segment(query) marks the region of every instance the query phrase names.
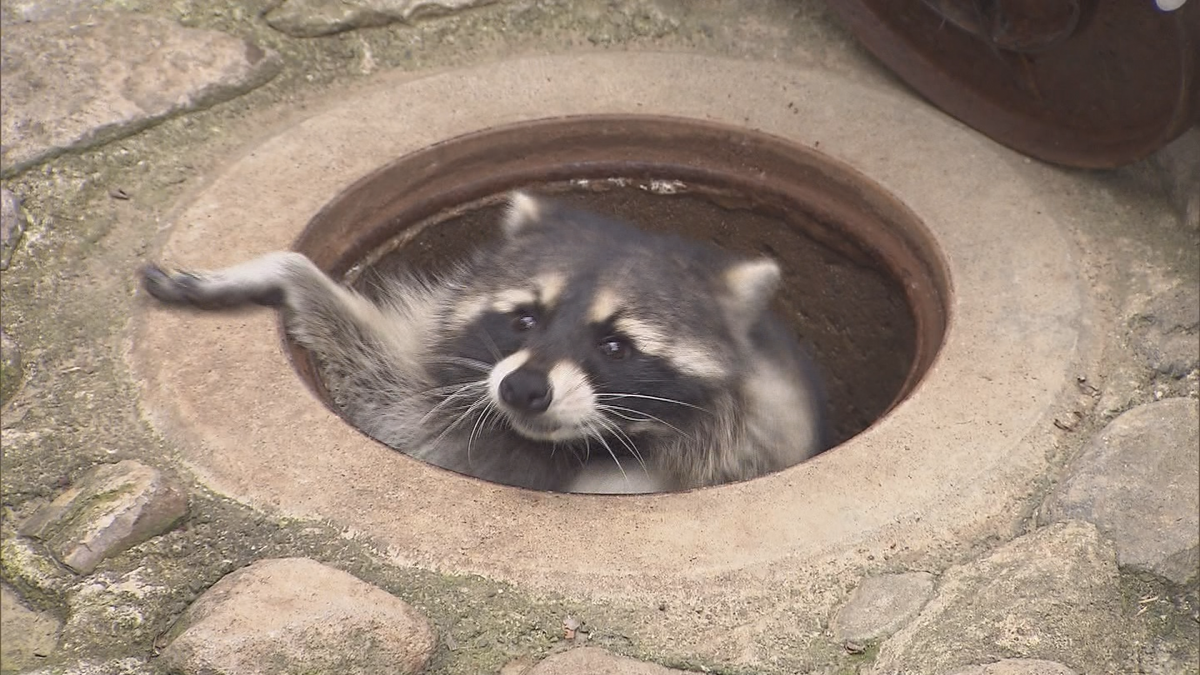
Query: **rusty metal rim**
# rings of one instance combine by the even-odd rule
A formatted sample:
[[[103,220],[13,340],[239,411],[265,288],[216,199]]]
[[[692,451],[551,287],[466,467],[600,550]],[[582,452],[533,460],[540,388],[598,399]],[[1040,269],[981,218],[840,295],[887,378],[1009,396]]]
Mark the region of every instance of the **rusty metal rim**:
[[[317,213],[292,245],[336,278],[344,276],[353,266],[408,229],[471,206],[492,202],[511,190],[543,183],[585,179],[675,180],[735,193],[751,202],[753,208],[789,223],[788,213],[803,212],[823,231],[804,230],[806,235],[836,245],[853,247],[902,287],[916,327],[915,354],[904,383],[880,418],[908,396],[937,356],[949,319],[950,282],[946,265],[930,233],[906,206],[853,168],[823,154],[770,134],[694,119],[635,115],[588,115],[535,120],[483,130],[443,141],[402,157],[353,183]],[[284,340],[292,362],[310,388],[327,401],[310,357],[298,346]]]

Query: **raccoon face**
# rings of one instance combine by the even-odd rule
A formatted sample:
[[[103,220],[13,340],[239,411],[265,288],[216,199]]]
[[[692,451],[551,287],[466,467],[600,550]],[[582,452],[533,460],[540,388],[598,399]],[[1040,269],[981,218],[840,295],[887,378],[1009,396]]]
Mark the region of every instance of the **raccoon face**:
[[[598,448],[638,456],[637,437],[646,434],[688,434],[698,416],[710,414],[713,401],[728,392],[741,364],[737,344],[750,325],[737,325],[762,311],[779,271],[770,261],[741,262],[698,244],[639,231],[621,223],[517,195],[505,227],[506,240],[482,258],[452,312],[457,337],[451,343],[452,358],[479,365],[475,374],[459,373],[486,388],[487,408],[516,432],[534,441],[596,443]],[[488,424],[488,412],[479,412],[479,425]]]
[[[687,418],[700,411],[721,379],[714,363],[705,364],[702,372],[690,372],[670,352],[685,353],[685,346],[673,351],[665,329],[625,311],[602,315],[609,301],[604,291],[596,292],[587,279],[567,279],[564,295],[553,304],[536,301],[511,306],[504,299],[485,310],[467,329],[459,348],[469,358],[495,362],[487,376],[487,391],[491,402],[513,429],[529,439],[554,442],[615,437],[630,444],[630,437],[655,430],[665,431],[687,425]]]

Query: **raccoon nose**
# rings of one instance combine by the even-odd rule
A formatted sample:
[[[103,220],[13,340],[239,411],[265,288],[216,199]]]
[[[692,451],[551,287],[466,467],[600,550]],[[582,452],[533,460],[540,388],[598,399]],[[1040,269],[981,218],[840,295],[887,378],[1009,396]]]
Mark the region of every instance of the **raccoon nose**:
[[[547,374],[527,369],[518,369],[506,376],[500,383],[499,392],[503,401],[509,405],[519,410],[539,413],[548,410],[552,397],[550,384]]]

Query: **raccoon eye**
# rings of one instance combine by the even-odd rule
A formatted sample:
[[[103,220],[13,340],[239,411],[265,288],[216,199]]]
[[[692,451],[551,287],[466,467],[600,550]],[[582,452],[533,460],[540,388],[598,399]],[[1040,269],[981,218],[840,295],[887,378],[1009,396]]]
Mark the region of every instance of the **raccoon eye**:
[[[600,351],[608,358],[614,360],[621,360],[627,358],[632,352],[632,345],[626,340],[619,337],[611,336],[602,340],[598,346]]]
[[[512,322],[513,329],[519,332],[527,331],[536,327],[539,322],[532,312],[522,310],[517,312]]]

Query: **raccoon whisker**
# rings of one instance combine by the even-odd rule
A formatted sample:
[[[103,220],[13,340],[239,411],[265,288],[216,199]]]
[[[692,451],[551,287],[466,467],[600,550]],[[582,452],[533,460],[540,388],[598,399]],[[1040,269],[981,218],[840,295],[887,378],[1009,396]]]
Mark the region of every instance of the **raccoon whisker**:
[[[433,356],[428,359],[429,362],[463,366],[481,372],[490,372],[492,365],[486,362],[466,357],[449,355],[442,356]]]
[[[653,421],[665,426],[678,433],[685,438],[689,440],[693,440],[691,435],[687,434],[677,427],[651,414],[625,407],[608,405],[601,405],[597,404],[597,409],[603,412],[607,412],[628,421],[644,422]],[[641,417],[632,416],[637,415]]]
[[[595,424],[589,422],[585,428],[586,433],[593,436],[608,452],[616,464],[624,479],[628,481],[628,476],[620,462],[618,457],[606,440],[604,439],[602,434]],[[599,418],[595,421],[603,424],[603,420]]]
[[[628,408],[616,406],[597,404],[596,409],[600,411],[610,413],[614,416],[627,421],[639,422],[656,421],[662,422],[659,418]]]
[[[454,392],[441,400],[426,413],[420,420],[422,424],[428,421],[428,419],[453,401],[472,394],[478,389],[482,389],[486,392],[487,380],[481,380],[459,385],[454,385],[447,387],[440,387],[430,391],[430,393],[437,390],[444,389],[448,389]]]
[[[445,385],[431,388],[418,392],[421,395],[430,395],[451,392],[455,392],[463,390],[467,388],[481,386],[487,384],[487,380],[476,380],[463,383],[458,383],[449,385]]]
[[[482,412],[477,418],[471,432],[468,437],[467,450],[467,460],[469,466],[471,462],[471,452],[474,442],[480,431],[487,429],[487,420],[499,411],[489,398],[485,397],[481,399],[485,404]]]
[[[643,458],[630,437],[613,422],[603,417],[596,418],[596,423],[612,434],[630,453],[638,462],[641,466],[644,472],[649,472]]]
[[[714,414],[705,408],[674,399],[647,395],[627,393],[597,393],[595,396],[597,400],[608,400],[620,398],[634,398],[664,402],[694,409],[709,414]]]
[[[488,406],[491,404],[488,396],[483,395],[470,405],[441,431],[433,440],[430,444],[431,448],[435,447],[443,441],[447,435],[461,424],[482,406]],[[468,448],[468,464],[470,460],[469,455],[469,445]]]

